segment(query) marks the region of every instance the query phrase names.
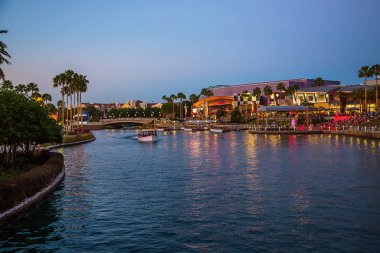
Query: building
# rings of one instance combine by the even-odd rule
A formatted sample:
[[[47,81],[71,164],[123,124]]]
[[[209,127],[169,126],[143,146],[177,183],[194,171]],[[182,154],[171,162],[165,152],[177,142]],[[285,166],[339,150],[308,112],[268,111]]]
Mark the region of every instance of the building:
[[[327,85],[329,86],[310,87],[301,89],[295,92],[294,101],[295,105],[311,104],[315,107],[331,108],[330,107],[330,103],[331,105],[334,100],[335,102],[335,96],[336,98],[338,92],[342,87],[339,85]]]
[[[277,92],[277,85],[282,82],[286,88],[296,85],[301,89],[315,86],[314,79],[297,78],[299,79],[281,80],[277,81],[263,82],[247,84],[234,85],[221,87],[210,88],[214,94],[214,96],[228,96],[232,97],[241,94],[245,91],[252,93],[253,89],[260,88],[262,92],[266,86],[271,87],[274,92]],[[324,86],[333,85],[340,85],[340,81],[324,80]]]
[[[234,85],[227,86],[225,85],[210,87],[210,90],[213,92],[214,96],[209,98],[203,99],[193,105],[193,115],[194,115],[202,111],[208,117],[216,112],[218,107],[222,105],[227,108],[233,108],[237,107],[246,115],[252,115],[257,109],[259,105],[293,105],[296,100],[286,96],[284,91],[278,91],[277,87],[280,82],[284,85],[285,89],[291,87],[298,86],[299,89],[309,88],[315,86],[315,79],[298,78],[298,79],[283,80],[257,83]],[[339,86],[341,81],[324,80],[323,87],[328,86]],[[264,89],[267,85],[272,89],[273,93],[271,96],[267,97],[264,93]],[[255,88],[260,88],[261,92],[261,96],[257,97],[253,96],[252,93]]]

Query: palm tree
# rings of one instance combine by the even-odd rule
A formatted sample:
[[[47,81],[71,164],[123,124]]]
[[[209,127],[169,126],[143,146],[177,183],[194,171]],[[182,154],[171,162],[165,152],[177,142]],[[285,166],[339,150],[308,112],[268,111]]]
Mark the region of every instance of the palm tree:
[[[65,106],[64,99],[65,92],[64,91],[65,82],[65,78],[64,74],[58,74],[60,75],[56,75],[53,79],[53,87],[57,87],[61,86],[61,92],[60,92],[62,96],[62,103],[61,108],[62,112],[61,117],[61,125],[64,126],[64,110]]]
[[[163,98],[161,99],[165,100],[166,100],[166,101],[168,104],[173,103],[173,99],[170,97],[168,97],[165,95],[161,97]]]
[[[210,98],[208,97],[214,96],[213,91],[207,88],[203,88],[200,93],[200,97],[201,95],[203,99],[203,108],[205,108],[205,98]],[[208,115],[208,107],[207,105],[207,110],[206,109],[204,115],[205,119],[207,119]],[[207,111],[207,115],[206,112],[206,110]]]
[[[26,85],[22,84],[18,84],[20,85],[15,86],[15,90],[20,93],[25,94],[26,92]]]
[[[41,94],[43,95],[41,96],[44,103],[46,105],[49,103],[47,102],[51,102],[52,98],[50,94],[44,93],[45,94]]]
[[[246,101],[249,97],[250,93],[246,90],[244,90],[242,94],[242,98],[243,98],[245,110],[244,114],[244,118],[246,118],[248,110],[247,107],[248,105],[249,104],[244,102],[248,102]]]
[[[39,90],[38,85],[32,82],[33,83],[29,83],[26,87],[26,91],[29,92],[31,92],[31,95],[30,93],[31,97],[32,97],[35,92],[39,92]]]
[[[380,64],[377,64],[373,65],[370,69],[372,73],[375,78],[375,82],[376,82],[375,86],[376,92],[375,98],[376,110],[378,109],[378,83],[377,83],[380,76]]]
[[[64,86],[62,91],[65,96],[66,94],[66,110],[65,125],[65,129],[68,130],[69,128],[69,102],[70,88],[66,85]]]
[[[79,104],[80,112],[79,110],[80,116],[81,127],[82,129],[83,121],[82,102],[82,93],[84,93],[86,92],[88,88],[87,83],[88,85],[89,81],[86,76],[80,75],[80,83],[78,91],[79,91]]]
[[[360,106],[360,110],[362,113],[363,109],[363,101],[365,98],[365,92],[363,88],[364,87],[359,87],[355,89],[351,92],[351,97],[356,101],[358,98],[359,100]]]
[[[273,94],[273,91],[271,87],[269,86],[265,86],[264,89],[264,93],[268,98],[268,102],[271,101],[269,100],[271,95]]]
[[[196,103],[199,99],[199,96],[195,94],[191,94],[189,97],[189,99],[192,104]]]
[[[42,102],[42,96],[38,91],[34,91],[36,92],[33,92],[31,97],[36,100],[41,99]]]
[[[291,96],[292,100],[292,105],[293,103],[293,101],[297,99],[295,99],[295,94],[298,89],[299,89],[298,86],[299,85],[294,85],[291,87],[287,87],[289,88],[285,89],[285,94],[289,96]]]
[[[362,66],[360,70],[358,72],[358,77],[360,78],[364,78],[364,92],[365,90],[364,107],[365,107],[364,111],[367,112],[367,92],[366,79],[371,77],[373,75],[369,66]]]
[[[69,126],[71,132],[73,128],[74,127],[72,127],[73,111],[73,97],[75,85],[74,82],[74,76],[75,72],[71,70],[66,70],[64,74],[67,87],[68,87],[68,95],[70,99],[70,107]]]
[[[4,63],[8,64],[9,65],[11,64],[9,60],[6,58],[11,58],[11,57],[7,51],[6,52],[7,46],[4,42],[0,41],[0,65]],[[5,75],[2,69],[0,67],[0,80],[3,79],[1,80],[5,81]],[[0,34],[4,34],[8,32],[7,30],[0,30]]]
[[[284,84],[285,83],[279,82],[281,83],[278,83],[276,88],[278,92],[279,91],[281,93],[286,90],[284,89],[286,88]],[[277,105],[279,105],[279,102],[277,97]]]
[[[14,87],[12,83],[12,81],[8,80],[4,80],[2,84],[2,88],[5,89],[7,89],[12,90]]]
[[[175,94],[171,94],[173,95],[170,95],[170,99],[172,100],[173,105],[173,120],[175,117],[175,110],[174,109],[175,109],[174,105],[174,101],[178,98],[177,97]]]
[[[324,85],[324,81],[322,77],[318,77],[314,80],[314,84],[318,87],[323,86]]]
[[[182,102],[185,98],[186,100],[186,95],[181,92],[180,91],[177,95],[177,98],[180,99],[180,117],[181,121],[183,119],[182,114]]]
[[[257,87],[253,89],[252,94],[256,99],[256,120],[258,120],[258,107],[261,94],[261,89],[258,87]]]

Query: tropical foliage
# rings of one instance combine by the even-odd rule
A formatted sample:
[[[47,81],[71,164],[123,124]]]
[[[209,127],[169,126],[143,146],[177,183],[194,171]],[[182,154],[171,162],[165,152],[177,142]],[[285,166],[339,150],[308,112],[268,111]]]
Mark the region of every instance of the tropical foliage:
[[[234,108],[234,109],[231,114],[231,123],[240,123],[242,120],[242,116],[240,111],[238,107]]]
[[[319,87],[324,85],[324,81],[322,77],[317,77],[316,79],[315,77],[314,84],[315,86]]]
[[[49,142],[61,142],[62,138],[62,133],[61,128],[54,120],[50,119],[48,109],[32,98],[13,89],[5,88],[3,85],[0,89],[0,152],[2,166],[6,168],[12,166],[16,156],[20,153],[25,153],[28,155],[32,156],[38,144]]]
[[[61,89],[60,93],[62,97],[61,108],[61,114],[60,116],[61,120],[61,124],[67,130],[73,131],[73,118],[76,117],[76,129],[80,130],[83,124],[83,115],[82,98],[82,94],[87,91],[87,86],[89,82],[86,76],[76,73],[70,69],[66,71],[57,75],[53,78],[53,87],[60,87]],[[66,116],[65,113],[65,96],[66,98]]]
[[[216,114],[216,118],[219,120],[224,117],[227,116],[227,112],[224,106],[220,106],[217,111]]]
[[[7,51],[7,45],[2,41],[0,41],[0,66],[3,64],[4,63],[9,64],[7,65],[11,64],[9,60],[11,57]],[[0,80],[5,80],[5,75],[3,71],[0,67]],[[0,30],[0,34],[4,34],[8,32],[7,30]]]
[[[203,88],[200,93],[199,97],[202,97],[203,101],[204,114],[203,112],[204,119],[207,119],[208,115],[208,108],[205,107],[205,99],[210,97],[214,96],[214,95],[211,89],[205,88]]]
[[[373,76],[373,74],[369,66],[362,66],[360,70],[358,72],[358,77],[360,78],[364,78],[364,94],[365,92],[364,99],[364,111],[366,111],[368,110],[367,105],[368,107],[367,98],[367,87],[366,82],[367,78],[369,78]]]

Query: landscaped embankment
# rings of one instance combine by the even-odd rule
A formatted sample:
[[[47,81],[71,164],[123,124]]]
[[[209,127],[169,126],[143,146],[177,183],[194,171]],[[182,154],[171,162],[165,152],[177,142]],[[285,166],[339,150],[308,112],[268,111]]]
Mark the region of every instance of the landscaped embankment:
[[[82,141],[91,140],[95,138],[95,137],[92,132],[87,132],[89,133],[75,134],[65,134],[62,141],[63,144],[72,143]]]
[[[322,131],[295,131],[291,130],[287,131],[288,130],[276,131],[272,131],[256,130],[258,131],[254,130],[253,131],[249,131],[249,133],[254,134],[261,134],[278,135],[299,135],[304,134],[302,135],[315,134],[322,134]]]
[[[330,133],[336,134],[350,136],[366,138],[376,139],[380,139],[380,133],[378,132],[367,132],[361,131],[343,130],[345,131],[332,132]]]
[[[8,218],[26,209],[31,205],[37,202],[49,193],[61,182],[64,177],[64,159],[62,154],[49,152],[46,162],[42,165],[38,166],[24,173],[9,179],[0,180],[0,221]]]

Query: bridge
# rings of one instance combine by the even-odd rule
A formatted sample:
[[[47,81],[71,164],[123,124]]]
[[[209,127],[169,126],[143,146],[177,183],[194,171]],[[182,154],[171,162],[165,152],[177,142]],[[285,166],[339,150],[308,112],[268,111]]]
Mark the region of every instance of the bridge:
[[[110,118],[108,119],[102,119],[98,122],[101,122],[103,126],[108,125],[112,125],[129,124],[149,124],[153,122],[153,121],[158,119],[154,118]]]

